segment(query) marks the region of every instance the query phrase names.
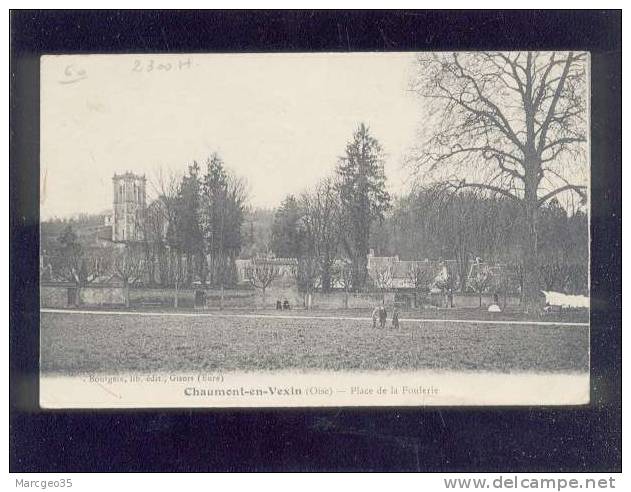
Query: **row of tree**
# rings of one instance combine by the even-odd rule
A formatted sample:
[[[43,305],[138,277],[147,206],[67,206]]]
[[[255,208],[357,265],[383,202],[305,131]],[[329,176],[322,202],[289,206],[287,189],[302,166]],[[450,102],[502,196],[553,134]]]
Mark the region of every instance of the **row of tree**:
[[[441,188],[431,188],[417,191],[395,201],[382,226],[375,230],[371,244],[375,250],[386,256],[397,255],[402,259],[413,260],[422,255],[426,258],[454,260],[455,268],[450,273],[453,277],[454,288],[463,292],[477,289],[468,283],[475,263],[481,261],[486,265],[502,265],[513,291],[523,288],[522,233],[524,225],[519,204],[505,198],[485,195],[473,190],[456,194]],[[537,288],[582,293],[587,291],[588,245],[588,216],[581,210],[569,211],[554,198],[540,208],[538,220],[537,243]]]
[[[71,225],[66,225],[58,237],[58,243],[54,248],[52,254],[46,257],[47,265],[41,273],[42,280],[63,280],[76,286],[74,304],[80,305],[80,288],[115,277],[125,286],[125,303],[129,307],[129,286],[144,279],[147,271],[147,265],[144,252],[140,245],[129,244],[116,248],[97,248],[87,246],[80,241]]]
[[[418,94],[424,105],[424,122],[419,135],[417,151],[408,159],[412,172],[427,184],[432,181],[456,192],[471,188],[492,196],[501,196],[514,202],[518,207],[520,219],[520,263],[523,268],[523,289],[527,307],[536,305],[538,294],[540,255],[538,247],[539,223],[542,207],[553,198],[578,196],[585,203],[587,190],[583,179],[587,172],[587,54],[572,52],[474,52],[470,53],[432,53],[419,55],[410,88]]]
[[[216,153],[206,163],[206,170],[202,173],[197,161],[188,167],[188,172],[179,179],[159,177],[157,197],[149,206],[143,224],[145,231],[143,243],[146,249],[146,262],[149,268],[149,282],[166,285],[185,284],[190,285],[196,277],[203,285],[222,286],[233,284],[236,279],[235,259],[240,255],[242,244],[242,228],[247,207],[247,192],[245,181],[227,170],[222,160]]]
[[[296,260],[294,274],[300,291],[309,292],[318,287],[327,293],[334,284],[350,290],[364,290],[367,282],[367,254],[370,248],[385,256],[399,256],[403,259],[440,258],[455,260],[456,267],[441,281],[445,290],[475,291],[481,294],[499,282],[523,288],[524,277],[522,245],[523,218],[518,204],[504,197],[467,189],[456,193],[450,187],[442,185],[419,189],[399,199],[391,200],[386,191],[381,147],[365,125],[360,124],[333,174],[298,196],[289,195],[275,212],[269,240],[263,253]],[[126,282],[133,279],[170,285],[188,285],[197,277],[203,285],[220,286],[234,285],[236,278],[235,260],[253,233],[254,224],[245,227],[246,197],[244,183],[227,172],[217,155],[207,161],[206,173],[202,175],[196,162],[180,180],[161,181],[160,192],[148,209],[143,223],[145,240],[117,255],[118,267],[113,270]],[[538,288],[584,293],[587,283],[587,215],[580,210],[570,214],[555,198],[541,206],[538,221],[537,252],[539,259],[537,268]],[[63,255],[69,259],[62,269],[70,280],[85,284],[102,274],[109,261],[100,254],[88,259],[70,230],[60,240]],[[246,274],[252,285],[267,287],[277,274],[275,267],[260,262]],[[420,293],[427,291],[438,272],[422,268],[408,273],[411,283]],[[481,259],[486,263],[505,264],[501,277],[480,269],[471,277],[471,266]],[[371,281],[376,288],[386,289],[391,286],[392,273],[387,268],[374,273]],[[137,274],[142,258],[143,276]]]
[[[156,189],[156,198],[144,209],[139,209],[134,226],[141,229],[140,240],[107,248],[94,245],[93,234],[84,239],[78,237],[73,225],[79,230],[99,230],[92,221],[81,220],[66,224],[54,222],[44,224],[42,228],[44,250],[51,277],[58,277],[82,286],[108,275],[115,275],[125,282],[140,282],[151,285],[174,286],[191,285],[196,278],[204,285],[221,287],[236,283],[235,259],[240,255],[242,243],[242,228],[247,205],[247,194],[244,180],[229,172],[218,155],[214,154],[207,160],[205,173],[195,161],[184,176],[159,177]],[[46,233],[52,230],[57,240],[52,241]]]
[[[318,284],[325,292],[330,290],[334,278],[346,279],[349,290],[363,290],[367,280],[366,265],[372,226],[382,220],[390,205],[390,198],[385,187],[384,156],[382,148],[367,126],[360,124],[347,145],[333,176],[327,177],[298,197],[288,196],[276,212],[270,235],[270,249],[277,257],[297,259],[295,274],[299,289],[310,293]],[[188,173],[180,179],[159,179],[157,199],[152,202],[143,221],[148,276],[151,282],[158,281],[164,285],[191,284],[196,277],[203,285],[218,286],[234,285],[236,278],[235,260],[254,238],[254,223],[246,224],[247,196],[244,180],[227,171],[221,159],[215,154],[206,162],[206,172],[202,175],[196,162],[188,168]],[[346,258],[350,273],[338,272],[340,255]]]
[[[384,171],[384,154],[381,146],[365,124],[360,124],[354,133],[337,165],[334,175],[323,179],[312,189],[304,192],[298,197],[291,195],[287,196],[275,214],[271,235],[271,250],[277,257],[297,259],[297,282],[302,290],[311,291],[317,284],[325,292],[330,291],[334,278],[350,290],[359,291],[365,288],[368,280],[367,257],[370,247],[371,233],[376,225],[383,221],[391,200],[386,188],[386,179]]]
[[[576,197],[580,200],[579,210],[586,202],[585,177],[588,171],[586,154],[587,110],[586,54],[570,52],[474,52],[420,54],[409,87],[422,99],[424,113],[416,150],[408,158],[411,173],[423,187],[402,200],[402,205],[386,216],[392,202],[385,189],[382,147],[363,124],[358,128],[337,167],[332,185],[322,187],[335,203],[334,235],[319,233],[311,226],[322,212],[309,206],[314,197],[288,198],[277,214],[272,235],[272,248],[278,256],[300,257],[307,266],[316,261],[324,290],[331,275],[330,259],[334,251],[351,262],[351,288],[358,290],[366,286],[366,258],[371,240],[398,237],[391,228],[405,215],[410,222],[400,229],[401,242],[391,244],[391,253],[403,255],[403,243],[413,241],[408,250],[412,259],[420,255],[456,259],[457,271],[442,281],[456,283],[465,291],[470,277],[473,289],[479,291],[490,281],[488,271],[479,270],[472,279],[467,271],[477,258],[509,264],[528,306],[536,304],[539,287],[586,292],[588,256],[588,227],[586,214],[570,207]]]
[[[367,254],[372,244],[379,250],[416,258],[420,255],[455,259],[458,271],[452,276],[464,291],[470,275],[464,275],[477,258],[514,265],[527,306],[535,305],[540,286],[574,290],[587,279],[587,218],[583,212],[568,212],[575,197],[586,205],[587,63],[585,53],[563,52],[474,52],[419,54],[409,88],[423,100],[423,118],[416,150],[409,155],[410,174],[423,186],[394,203],[385,187],[384,156],[380,143],[362,123],[347,145],[333,175],[298,197],[287,197],[274,217],[270,245],[275,256],[295,258],[298,282],[307,291],[318,282],[324,291],[330,289],[337,259],[346,259],[349,269],[344,275],[352,290],[363,290],[367,283]],[[143,221],[145,254],[151,280],[166,284],[191,283],[195,277],[211,285],[222,285],[234,281],[234,261],[244,245],[244,220],[247,195],[242,180],[227,172],[217,155],[208,160],[205,174],[195,162],[184,177],[161,183],[157,199],[151,204]],[[255,239],[255,227],[245,228],[247,238]],[[482,278],[474,278],[472,288],[484,283]]]

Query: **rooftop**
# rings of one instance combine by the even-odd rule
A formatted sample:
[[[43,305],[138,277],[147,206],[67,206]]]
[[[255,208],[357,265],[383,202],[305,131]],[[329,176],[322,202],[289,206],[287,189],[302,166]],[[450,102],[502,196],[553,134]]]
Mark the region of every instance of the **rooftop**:
[[[125,173],[119,174],[115,173],[112,179],[114,180],[123,179],[136,179],[146,181],[146,176],[143,174],[142,176],[134,173],[130,171],[126,171]]]

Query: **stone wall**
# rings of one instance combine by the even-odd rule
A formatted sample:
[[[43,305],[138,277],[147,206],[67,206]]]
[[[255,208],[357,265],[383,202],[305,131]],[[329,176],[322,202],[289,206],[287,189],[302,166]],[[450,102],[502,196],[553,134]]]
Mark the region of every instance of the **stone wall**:
[[[303,309],[306,304],[306,296],[294,287],[285,287],[278,285],[273,285],[266,289],[265,299],[260,289],[224,289],[222,302],[222,292],[218,289],[196,289],[205,291],[206,305],[207,309],[226,308],[240,308],[275,309],[277,300],[288,301],[292,309]],[[311,296],[311,308],[316,309],[371,309],[385,301],[386,306],[393,306],[395,301],[395,293],[346,293],[341,290],[330,293],[315,292]],[[125,306],[125,292],[123,286],[87,286],[80,289],[81,306]],[[131,307],[157,307],[172,308],[174,304],[175,289],[157,289],[131,288],[129,294]],[[40,307],[57,308],[68,307],[68,289],[75,288],[70,284],[53,284],[40,286]],[[479,308],[479,299],[476,294],[453,293],[453,308]],[[192,309],[195,305],[195,289],[178,290],[178,307]],[[396,295],[397,303],[403,308],[406,296],[408,308],[414,309],[413,294],[406,293]],[[443,294],[432,294],[426,302],[439,307],[445,307],[446,300]],[[506,307],[519,307],[519,296],[507,296]],[[493,301],[493,295],[483,295],[482,300],[483,307],[488,307]],[[504,298],[500,294],[499,305],[503,308]]]
[[[132,288],[129,293],[130,305],[137,306],[173,307],[176,290],[165,288],[158,289]],[[192,308],[194,305],[195,291],[189,289],[183,290],[179,289],[177,292],[178,300],[178,307]]]
[[[68,306],[68,289],[66,286],[40,285],[40,306],[47,308],[63,308]]]
[[[113,286],[88,286],[86,287],[82,287],[79,292],[80,302],[82,306],[102,306],[125,305],[125,290],[123,287]]]
[[[478,295],[473,293],[469,294],[455,293],[453,295],[453,308],[480,308],[480,299]],[[430,304],[440,307],[445,307],[446,301],[446,296],[442,294],[432,294],[430,298]],[[506,297],[506,307],[517,307],[520,303],[520,297],[512,295]],[[487,294],[482,296],[482,307],[487,307],[493,303],[493,294]],[[504,295],[498,294],[500,308],[504,306]]]
[[[218,308],[222,305],[227,308],[240,308],[254,307],[256,304],[255,298],[256,294],[253,290],[239,289],[224,289],[222,302],[222,293],[220,289],[186,289],[177,291],[178,301],[178,307],[183,308],[193,308],[196,304],[195,300],[197,291],[202,291],[205,293],[206,307],[211,308]],[[132,306],[147,307],[173,307],[176,292],[175,289],[130,289],[130,303]]]
[[[124,289],[119,286],[87,286],[79,288],[79,297],[81,306],[117,306],[125,304],[125,300]],[[46,308],[61,308],[70,307],[74,304],[68,302],[69,297],[74,298],[74,295],[69,296],[69,290],[75,291],[76,287],[71,284],[44,284],[40,286],[40,306]]]
[[[266,289],[265,298],[263,298],[262,292],[259,288],[255,292],[254,302],[257,308],[275,308],[277,300],[284,302],[286,299],[289,303],[291,308],[299,308],[303,307],[304,297],[295,287],[288,286],[284,286],[277,284],[273,284]]]
[[[222,306],[225,308],[247,308],[255,305],[255,301],[256,293],[251,290],[231,290],[225,289],[222,294],[221,289],[215,289],[211,290],[206,290],[206,305],[210,308],[218,308]]]
[[[371,309],[383,303],[387,306],[392,306],[395,298],[395,293],[348,293],[337,291],[330,293],[316,293],[313,297],[313,307],[323,309],[342,309],[346,308],[353,309]]]

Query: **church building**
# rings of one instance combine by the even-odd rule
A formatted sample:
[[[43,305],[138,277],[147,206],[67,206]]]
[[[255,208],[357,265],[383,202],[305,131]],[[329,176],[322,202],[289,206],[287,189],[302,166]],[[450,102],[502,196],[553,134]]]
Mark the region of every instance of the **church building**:
[[[112,179],[113,183],[113,210],[111,222],[112,230],[112,240],[115,242],[121,242],[140,241],[144,240],[144,230],[143,226],[146,208],[146,177],[137,175],[130,172],[118,175],[116,173]]]

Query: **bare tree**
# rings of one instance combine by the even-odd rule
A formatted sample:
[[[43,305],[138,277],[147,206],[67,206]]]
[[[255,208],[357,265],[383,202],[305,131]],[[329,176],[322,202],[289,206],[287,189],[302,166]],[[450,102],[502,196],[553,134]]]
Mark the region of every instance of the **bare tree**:
[[[159,169],[156,178],[150,181],[155,199],[150,208],[152,212],[148,225],[151,229],[150,236],[156,241],[160,241],[159,251],[158,259],[160,282],[163,286],[175,285],[177,276],[180,284],[183,278],[181,271],[181,250],[177,232],[178,178],[173,174],[168,174]]]
[[[500,266],[499,274],[495,276],[493,284],[496,290],[498,290],[502,295],[502,310],[505,310],[507,305],[507,299],[509,292],[514,293],[519,287],[519,280],[517,277],[517,272],[515,268],[510,265],[504,265],[506,264]]]
[[[80,289],[107,274],[110,268],[110,262],[105,250],[95,249],[87,249],[79,242],[76,235],[71,226],[67,226],[59,238],[58,248],[55,255],[51,259],[51,270],[62,279],[75,285],[75,294],[74,305],[80,305]]]
[[[498,210],[497,204],[495,200],[480,198],[476,192],[456,193],[443,187],[436,187],[431,190],[427,190],[431,199],[427,201],[427,205],[424,212],[424,220],[427,224],[426,231],[441,242],[444,254],[456,260],[460,291],[466,292],[468,276],[472,260],[476,258],[498,250],[496,243],[503,238],[499,237],[496,217]]]
[[[160,200],[155,200],[146,207],[145,219],[139,224],[143,231],[143,238],[142,243],[145,255],[145,261],[147,277],[150,285],[154,285],[159,275],[161,282],[166,272],[166,268],[165,264],[166,256],[166,250],[165,235],[167,223],[165,215],[163,202]]]
[[[331,290],[332,271],[338,249],[340,233],[340,202],[335,183],[332,178],[325,178],[316,186],[312,192],[303,193],[300,198],[300,207],[302,211],[302,223],[305,234],[305,250],[317,260],[321,286],[323,293]]]
[[[517,283],[520,296],[520,303],[524,303],[524,282],[525,276],[523,263],[514,263],[509,267]]]
[[[562,194],[575,193],[585,199],[585,186],[579,177],[586,175],[586,57],[586,53],[560,52],[477,52],[468,54],[440,53],[418,56],[418,73],[411,86],[427,103],[421,149],[410,161],[415,173],[425,176],[436,173],[441,181],[450,183],[455,189],[474,188],[515,200],[521,205],[523,221],[522,260],[524,267],[524,295],[527,306],[534,305],[537,294],[537,210],[550,199]]]
[[[252,264],[245,269],[245,275],[248,281],[253,287],[262,291],[263,304],[265,304],[266,296],[266,290],[279,275],[279,270],[278,266],[271,262],[266,260],[253,259]]]
[[[353,274],[353,270],[352,263],[348,261],[340,261],[334,266],[333,270],[333,277],[336,283],[342,286],[344,290],[345,294],[345,308],[348,308],[349,304],[349,293],[352,288]]]
[[[422,309],[423,302],[429,293],[436,277],[436,272],[431,263],[428,261],[423,264],[417,262],[409,269],[407,273],[409,281],[413,285],[415,292],[415,303],[419,309]]]
[[[146,265],[144,252],[129,243],[121,250],[115,254],[113,264],[113,271],[120,278],[123,283],[125,295],[125,303],[126,307],[130,307],[129,291],[130,285],[133,285],[142,279],[145,272]]]
[[[63,280],[74,283],[79,287],[87,285],[95,281],[109,272],[109,262],[107,256],[103,252],[95,251],[87,251],[83,249],[71,252],[66,256],[53,258],[56,265],[51,265]]]
[[[385,293],[392,287],[393,275],[393,268],[391,264],[384,264],[372,269],[371,275],[372,275],[375,286],[381,291],[382,295],[382,300],[385,301]]]
[[[171,251],[169,257],[169,277],[174,289],[174,308],[179,308],[179,291],[185,279],[185,273],[181,263],[182,257],[181,252],[176,249],[175,251]]]
[[[483,266],[478,265],[475,274],[470,278],[469,283],[470,286],[473,291],[478,294],[479,300],[479,307],[482,307],[482,295],[487,292],[490,287],[492,283],[492,277],[488,269],[484,268]]]
[[[448,268],[446,264],[444,264],[440,272],[435,279],[435,286],[440,289],[443,294],[445,298],[445,307],[453,307],[452,300],[450,297],[457,283],[458,279],[456,275]]]
[[[151,182],[155,199],[149,207],[152,211],[148,225],[151,229],[150,237],[155,241],[160,242],[158,246],[158,260],[160,281],[161,285],[174,287],[173,304],[176,309],[179,305],[179,291],[185,279],[185,274],[182,261],[183,251],[180,232],[178,228],[179,196],[179,177],[172,173],[166,173],[160,168],[156,176]]]
[[[312,294],[315,288],[320,272],[319,260],[314,257],[305,257],[297,259],[298,261],[295,274],[298,288],[305,296],[304,303],[306,309],[310,309],[312,302]]]

